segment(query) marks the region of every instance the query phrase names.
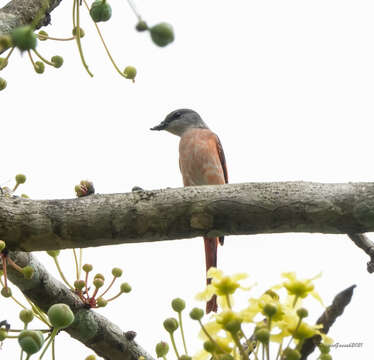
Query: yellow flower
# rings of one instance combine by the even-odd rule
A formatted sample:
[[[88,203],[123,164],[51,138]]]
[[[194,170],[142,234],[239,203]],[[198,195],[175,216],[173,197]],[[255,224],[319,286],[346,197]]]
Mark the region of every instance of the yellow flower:
[[[260,313],[266,314],[266,309],[268,305],[272,306],[276,309],[275,313],[271,317],[273,324],[275,320],[276,321],[280,321],[283,317],[284,313],[288,311],[284,305],[279,302],[279,298],[275,292],[269,293],[267,290],[261,297],[257,299],[251,298],[249,299],[250,305],[245,309],[240,312],[240,316],[244,322],[253,322],[255,317]]]
[[[294,309],[290,310],[284,316],[283,320],[277,323],[277,327],[282,331],[275,336],[272,340],[277,341],[281,339],[292,335],[295,340],[302,340],[311,337],[315,335],[322,335],[319,329],[322,328],[322,325],[310,325],[305,322],[301,321],[299,317]]]
[[[306,279],[300,280],[296,278],[296,275],[293,271],[288,273],[284,273],[281,275],[289,280],[282,283],[283,287],[286,288],[289,294],[295,296],[295,299],[305,298],[310,294],[323,305],[323,301],[319,295],[314,289],[314,285],[312,281],[320,277],[322,275],[320,274],[310,279]]]
[[[211,354],[206,351],[203,349],[197,353],[194,355],[193,355],[192,359],[195,360],[207,360],[211,358]]]
[[[212,267],[207,271],[207,277],[212,279],[210,284],[209,284],[204,291],[197,294],[196,299],[204,301],[207,301],[215,294],[219,296],[229,296],[233,294],[238,288],[245,290],[249,290],[249,288],[245,288],[240,285],[239,281],[248,277],[245,273],[234,274],[230,276],[224,275],[222,271],[216,268]]]
[[[205,323],[204,326],[205,330],[207,331],[209,335],[213,337],[217,335],[222,329],[222,325],[219,324],[215,321],[210,321],[212,322]],[[209,340],[207,336],[202,329],[201,329],[199,333],[199,338],[200,338],[205,341],[205,340]]]

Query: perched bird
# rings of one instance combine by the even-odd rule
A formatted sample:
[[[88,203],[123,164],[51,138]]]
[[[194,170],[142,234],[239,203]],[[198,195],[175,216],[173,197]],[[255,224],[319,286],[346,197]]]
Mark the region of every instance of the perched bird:
[[[153,130],[165,130],[180,137],[179,152],[179,164],[183,179],[184,186],[213,185],[224,184],[228,182],[228,177],[225,157],[222,146],[218,137],[208,127],[201,118],[195,111],[188,109],[180,109],[172,112],[158,125],[150,129]],[[218,241],[223,246],[223,237],[204,237],[206,265],[206,270],[217,265],[217,249]],[[215,296],[207,302],[206,312],[217,311],[217,303]],[[207,279],[207,283],[210,284],[210,279]]]

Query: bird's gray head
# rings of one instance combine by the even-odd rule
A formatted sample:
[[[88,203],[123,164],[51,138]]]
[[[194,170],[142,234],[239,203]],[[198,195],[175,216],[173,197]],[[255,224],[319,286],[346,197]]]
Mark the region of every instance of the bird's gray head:
[[[169,132],[178,136],[182,136],[185,131],[192,128],[203,128],[207,129],[208,128],[199,115],[195,111],[188,109],[180,109],[172,112],[158,125],[150,129],[153,130],[165,130]]]

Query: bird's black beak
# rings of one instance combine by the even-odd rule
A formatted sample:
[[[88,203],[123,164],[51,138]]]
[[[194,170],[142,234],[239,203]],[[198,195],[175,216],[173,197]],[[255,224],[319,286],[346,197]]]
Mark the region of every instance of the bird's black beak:
[[[151,128],[150,130],[159,130],[157,131],[163,130],[167,127],[166,126],[163,122],[158,125]]]

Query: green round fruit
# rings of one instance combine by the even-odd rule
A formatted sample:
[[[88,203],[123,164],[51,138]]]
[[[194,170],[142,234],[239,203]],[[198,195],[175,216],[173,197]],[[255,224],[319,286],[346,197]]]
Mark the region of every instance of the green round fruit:
[[[121,294],[122,293],[127,293],[131,292],[132,289],[130,285],[129,284],[125,282],[126,283],[122,283],[120,287]]]
[[[161,47],[164,47],[174,41],[174,33],[173,29],[171,25],[167,23],[160,23],[150,28],[150,32],[151,36],[152,39],[155,44]]]
[[[10,298],[12,296],[12,292],[10,287],[4,287],[0,290],[2,291],[0,292],[2,296],[6,298]]]
[[[52,62],[54,67],[56,68],[60,68],[63,64],[63,60],[64,61],[62,57],[57,55],[56,55],[51,58],[51,62]]]
[[[19,316],[20,320],[26,324],[30,323],[33,320],[34,316],[33,311],[28,309],[24,309],[20,311]]]
[[[22,268],[22,273],[24,277],[24,278],[29,280],[33,278],[34,273],[34,269],[29,265]]]
[[[46,31],[42,30],[41,29],[38,33],[38,38],[40,41],[44,41],[47,40],[48,34]]]
[[[60,252],[60,250],[50,250],[46,252],[48,253],[47,254],[52,257],[54,258],[58,256]]]
[[[37,352],[42,348],[44,341],[43,334],[39,331],[23,330],[19,335],[18,340],[20,346],[21,346],[22,350],[26,352],[29,355],[33,354]]]
[[[69,326],[74,320],[74,315],[69,306],[65,304],[61,303],[59,304],[55,304],[50,307],[47,314],[50,321],[53,327],[59,329],[63,329]]]
[[[81,37],[82,39],[85,35],[85,33],[83,29],[81,28],[79,28],[80,39]],[[78,28],[76,26],[74,29],[73,27],[72,34],[74,36],[76,36],[78,32]]]
[[[14,29],[11,33],[11,37],[13,45],[20,49],[21,51],[32,50],[30,49],[35,49],[37,44],[37,37],[34,33],[32,27],[27,25],[28,26],[21,26]]]
[[[148,29],[148,27],[145,21],[141,20],[136,24],[136,27],[135,27],[138,32],[140,32],[144,31]]]
[[[91,18],[92,18],[94,22],[103,22],[107,21],[111,18],[112,12],[111,6],[105,1],[107,0],[97,0],[91,5],[90,12]]]
[[[204,315],[204,311],[202,309],[198,308],[193,308],[189,314],[191,318],[191,319],[196,320],[201,320],[201,319]]]
[[[45,67],[44,63],[40,61],[36,61],[35,64],[34,68],[36,73],[40,74],[44,73],[45,69]]]
[[[177,330],[179,325],[177,320],[174,318],[167,318],[163,323],[165,330],[169,332],[169,333],[173,333],[176,329]]]
[[[22,184],[26,182],[26,176],[23,174],[18,174],[15,176],[15,180],[17,184]]]
[[[134,80],[136,76],[137,72],[136,68],[132,66],[127,66],[124,70],[124,75],[127,79]]]
[[[176,298],[172,300],[171,305],[173,310],[178,313],[183,311],[184,310],[186,305],[184,300],[180,298]]]
[[[169,345],[165,342],[162,341],[157,344],[155,349],[157,357],[160,358],[166,356],[169,350]]]

